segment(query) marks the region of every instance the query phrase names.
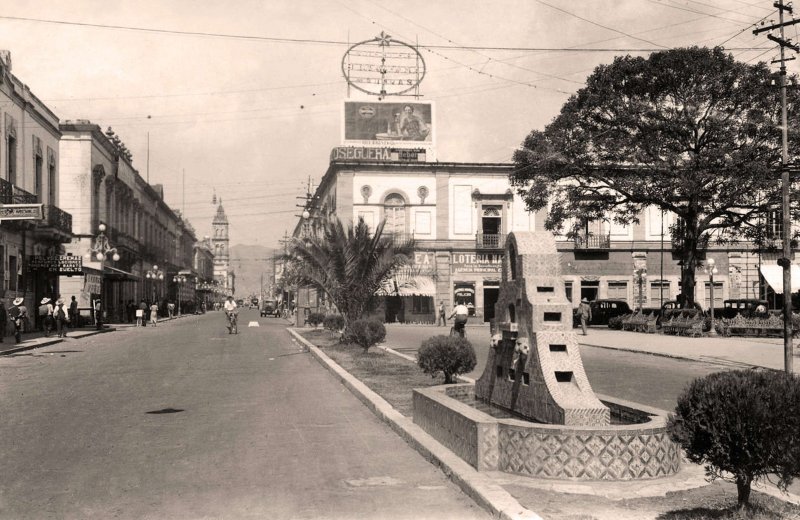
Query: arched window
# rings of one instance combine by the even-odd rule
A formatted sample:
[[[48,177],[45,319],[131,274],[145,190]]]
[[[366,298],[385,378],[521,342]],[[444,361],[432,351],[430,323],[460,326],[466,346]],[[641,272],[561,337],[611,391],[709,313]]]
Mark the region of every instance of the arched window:
[[[395,192],[386,197],[384,204],[384,217],[386,221],[384,230],[386,233],[401,234],[406,232],[405,219],[406,221],[405,201],[403,197]]]

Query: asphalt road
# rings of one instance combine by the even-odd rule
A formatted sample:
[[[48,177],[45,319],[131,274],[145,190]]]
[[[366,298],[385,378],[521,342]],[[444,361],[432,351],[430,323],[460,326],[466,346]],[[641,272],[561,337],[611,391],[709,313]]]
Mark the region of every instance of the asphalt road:
[[[392,432],[287,335],[284,322],[271,318],[259,318],[256,311],[244,311],[240,318],[240,335],[227,335],[221,312],[186,318],[152,327],[127,329],[0,358],[0,436],[4,445],[0,453],[0,518],[28,519],[293,518],[335,519],[356,518],[489,518],[442,474]],[[258,328],[246,326],[250,320],[261,322]]]

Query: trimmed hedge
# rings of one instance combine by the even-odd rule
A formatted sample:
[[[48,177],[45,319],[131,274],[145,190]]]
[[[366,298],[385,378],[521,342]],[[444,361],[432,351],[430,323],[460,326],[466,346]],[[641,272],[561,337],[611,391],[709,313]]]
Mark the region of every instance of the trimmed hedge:
[[[417,355],[419,367],[426,373],[435,378],[440,372],[444,374],[446,385],[454,382],[455,376],[470,372],[476,366],[476,354],[470,342],[464,338],[457,336],[448,336],[440,335],[429,338],[422,343]]]
[[[312,326],[316,327],[323,323],[325,316],[323,313],[315,312],[311,312],[308,317],[308,323]]]
[[[374,319],[359,319],[350,324],[346,331],[347,342],[356,344],[362,347],[365,352],[371,347],[383,341],[386,336],[386,330],[384,325],[381,321]]]
[[[343,329],[345,324],[343,315],[338,314],[329,314],[324,317],[323,323],[323,327],[327,330],[333,332],[337,332]]]
[[[778,477],[778,486],[784,491],[796,476],[800,476],[800,378],[782,372],[745,370],[716,373],[694,380],[679,398],[675,415],[670,418],[668,427],[671,438],[683,448],[690,461],[705,465],[708,476],[733,481],[737,486],[739,508],[747,505],[752,482],[772,473]]]

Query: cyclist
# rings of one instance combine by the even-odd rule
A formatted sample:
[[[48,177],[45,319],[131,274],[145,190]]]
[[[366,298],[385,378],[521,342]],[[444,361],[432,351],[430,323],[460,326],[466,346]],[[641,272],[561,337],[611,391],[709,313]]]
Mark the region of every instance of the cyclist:
[[[227,321],[227,326],[229,334],[238,334],[237,323],[236,323],[238,312],[236,303],[231,295],[229,295],[224,303],[224,310],[226,315]]]
[[[467,323],[469,311],[467,306],[459,302],[454,308],[449,318],[455,318],[454,324],[451,330],[451,335],[457,334],[461,336],[462,338],[465,337],[465,327]]]

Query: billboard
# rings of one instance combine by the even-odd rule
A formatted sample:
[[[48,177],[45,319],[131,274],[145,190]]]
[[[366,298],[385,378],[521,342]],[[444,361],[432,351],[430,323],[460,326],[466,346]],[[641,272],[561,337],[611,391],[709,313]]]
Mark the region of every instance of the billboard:
[[[366,101],[344,101],[344,117],[343,140],[345,144],[374,145],[385,147],[426,147],[434,145],[433,105],[429,102],[388,102]]]

